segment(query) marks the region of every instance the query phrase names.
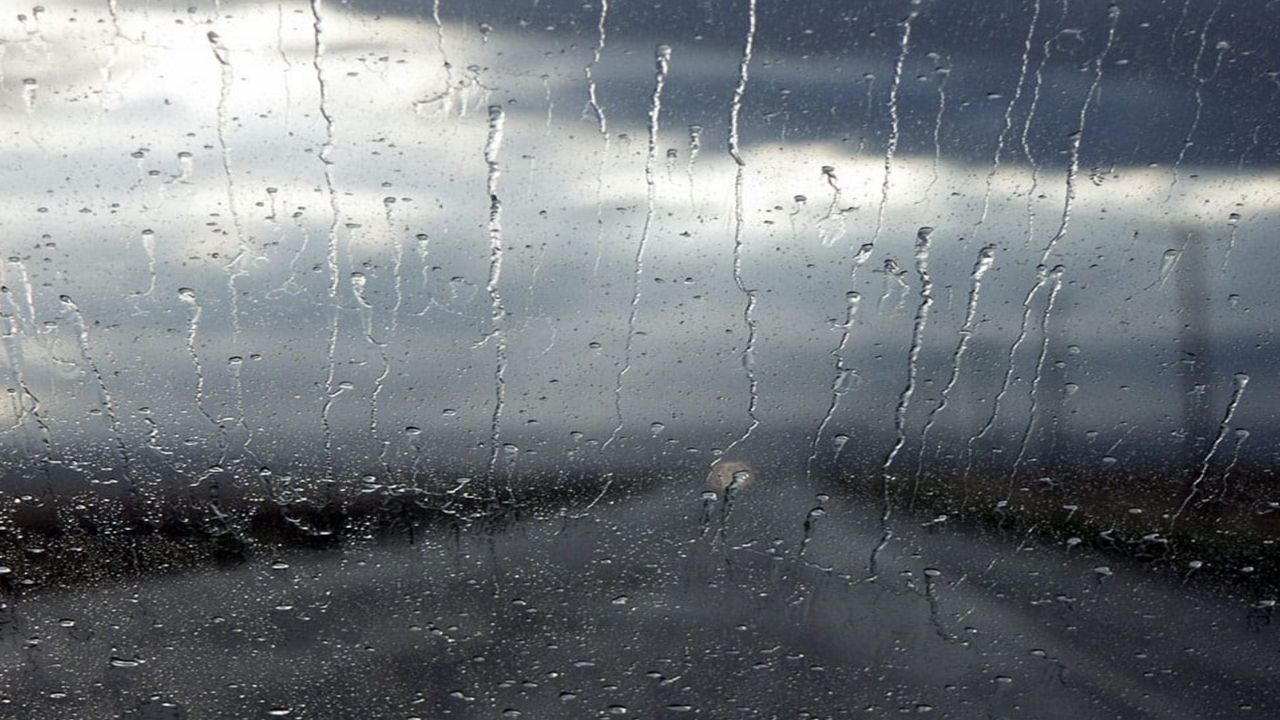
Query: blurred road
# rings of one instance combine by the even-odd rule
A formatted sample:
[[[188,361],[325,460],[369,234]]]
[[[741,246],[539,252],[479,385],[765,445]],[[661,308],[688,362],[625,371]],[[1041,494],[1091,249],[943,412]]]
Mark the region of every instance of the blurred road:
[[[588,510],[454,534],[437,531],[408,544],[371,541],[331,552],[262,553],[235,569],[128,582],[8,601],[0,618],[0,698],[6,716],[28,718],[147,718],[284,717],[296,718],[591,717],[825,718],[928,712],[940,717],[1131,718],[1270,717],[1277,711],[1277,634],[1264,610],[1188,578],[1181,585],[1140,566],[1106,563],[1078,548],[1069,552],[1011,538],[978,538],[890,516],[891,538],[878,558],[878,578],[867,580],[868,558],[880,539],[880,511],[826,499],[823,514],[808,515],[818,504],[799,482],[747,486],[726,515],[719,499],[704,505],[699,488],[667,487],[620,502],[606,497]],[[812,533],[803,562],[796,559],[808,516]]]

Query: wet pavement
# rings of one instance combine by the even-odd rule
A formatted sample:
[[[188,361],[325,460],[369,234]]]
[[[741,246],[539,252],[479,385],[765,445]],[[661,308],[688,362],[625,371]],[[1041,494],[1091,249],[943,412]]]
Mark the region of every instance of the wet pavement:
[[[332,551],[261,551],[237,568],[114,582],[8,600],[0,630],[4,703],[25,718],[410,717],[845,717],[929,712],[938,717],[1135,718],[1267,717],[1276,710],[1276,629],[1266,606],[1190,573],[1182,577],[1080,547],[1045,546],[1030,537],[972,533],[897,517],[870,576],[869,559],[883,539],[879,510],[799,491],[799,481],[741,487],[726,514],[722,496],[704,501],[701,487],[666,485],[632,498],[604,498],[558,515],[450,531],[426,531],[407,539],[352,541]]]

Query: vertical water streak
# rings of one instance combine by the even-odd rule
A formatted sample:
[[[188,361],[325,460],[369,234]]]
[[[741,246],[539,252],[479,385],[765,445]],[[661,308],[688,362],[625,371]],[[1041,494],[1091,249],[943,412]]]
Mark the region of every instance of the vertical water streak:
[[[846,390],[846,382],[853,373],[853,369],[844,363],[843,353],[851,337],[857,309],[861,300],[861,295],[855,290],[850,290],[846,295],[845,319],[842,325],[840,339],[830,352],[835,372],[833,377],[829,404],[813,436],[810,454],[806,461],[806,480],[811,478],[813,464],[817,459],[821,438],[827,427],[833,419],[839,403],[839,398]],[[849,276],[849,287],[856,287],[857,272],[872,254],[873,246],[869,243],[865,243],[854,256]]]
[[[987,175],[981,213],[975,228],[985,223],[989,209],[994,180],[998,171],[1007,136],[1012,127],[1013,110],[1021,98],[1027,74],[1033,39],[1041,11],[1041,0],[1034,0],[1032,13],[1023,46],[1018,77],[1012,97],[1005,107],[1002,126],[997,138],[997,142],[993,157],[991,168]]]
[[[697,202],[695,196],[695,163],[701,149],[701,135],[703,128],[699,125],[690,125],[688,129],[688,143],[689,153],[686,171],[691,211],[697,212]]]
[[[251,446],[255,438],[252,428],[248,425],[245,407],[245,395],[242,374],[245,359],[241,356],[233,356],[228,359],[228,364],[233,382],[235,395],[236,423],[245,435],[245,440],[241,446],[242,453],[255,463],[252,469],[257,470],[261,463]]]
[[[1066,235],[1076,194],[1076,184],[1080,163],[1080,148],[1086,128],[1088,110],[1101,82],[1104,62],[1113,46],[1120,12],[1118,6],[1112,5],[1108,10],[1109,22],[1106,43],[1094,62],[1094,75],[1088,91],[1081,106],[1077,129],[1069,138],[1069,160],[1065,184],[1065,195],[1062,215],[1059,227],[1044,247],[1040,261],[1040,265],[1046,265],[1057,243]]]
[[[1228,482],[1232,473],[1239,463],[1242,447],[1251,434],[1249,430],[1241,428],[1235,431],[1236,441],[1233,452],[1232,458],[1223,471],[1221,493],[1220,491],[1219,499],[1225,498],[1228,488]]]
[[[733,441],[725,450],[726,454],[739,444],[747,440],[760,423],[756,413],[759,401],[759,386],[756,372],[754,351],[757,337],[757,324],[753,315],[757,299],[756,290],[747,286],[742,273],[743,231],[745,223],[744,208],[744,198],[745,162],[741,155],[739,147],[739,119],[742,101],[747,85],[756,29],[756,14],[757,0],[748,0],[748,29],[739,66],[738,82],[731,101],[728,141],[728,152],[737,164],[734,187],[733,276],[735,284],[746,300],[743,312],[743,321],[747,334],[741,356],[741,362],[748,385],[749,397],[747,410],[748,424],[742,435]]]
[[[233,342],[238,343],[241,330],[238,292],[236,288],[236,279],[245,275],[243,264],[248,253],[248,248],[241,218],[237,207],[231,148],[227,139],[229,119],[228,109],[234,77],[229,51],[222,42],[217,32],[209,31],[207,35],[213,54],[220,66],[220,86],[217,107],[217,137],[219,143],[228,209],[231,216],[237,243],[237,252],[224,266],[227,276],[227,281]]]
[[[907,381],[899,396],[894,415],[895,441],[886,455],[881,470],[887,473],[904,445],[906,438],[905,426],[907,412],[916,387],[919,368],[919,357],[931,307],[934,301],[932,293],[933,284],[928,269],[930,245],[931,227],[921,227],[918,232],[914,250],[914,258],[918,277],[921,284],[919,295],[920,299],[913,325],[912,339],[908,355],[908,366]]]
[[[828,185],[832,190],[832,196],[827,208],[826,215],[815,224],[820,244],[824,247],[831,247],[843,237],[847,230],[845,219],[845,210],[843,206],[843,192],[833,166],[823,165],[821,171]]]
[[[379,427],[379,400],[385,386],[385,381],[390,372],[390,361],[386,349],[388,343],[384,340],[380,341],[375,336],[373,328],[373,306],[369,301],[366,294],[368,277],[358,272],[351,275],[352,292],[363,317],[363,333],[367,342],[379,356],[381,369],[379,375],[374,378],[374,387],[369,398],[370,426],[370,435],[374,442],[380,444],[383,449],[379,459],[383,459],[391,441],[382,439]],[[384,465],[384,470],[388,480],[390,477],[390,469]]]
[[[599,65],[605,47],[607,35],[606,26],[609,7],[608,0],[600,0],[600,10],[597,23],[597,42],[590,62],[584,67],[584,73],[587,84],[589,108],[593,111],[597,120],[599,134],[604,138],[608,138],[607,119],[598,99],[596,82],[594,76],[594,70]]]
[[[393,293],[394,299],[387,327],[388,341],[393,341],[398,328],[399,317],[404,300],[404,287],[403,268],[406,251],[403,233],[395,228],[393,217],[393,209],[395,202],[395,196],[386,196],[383,201],[384,205],[387,231],[392,237],[392,241],[395,246],[395,254],[393,258]]]
[[[633,263],[632,295],[630,300],[623,360],[615,379],[614,400],[616,424],[609,437],[601,446],[602,452],[618,439],[623,428],[623,415],[622,396],[624,376],[630,371],[636,330],[636,323],[641,296],[641,281],[644,271],[644,257],[655,212],[656,196],[655,167],[662,101],[662,95],[669,70],[672,51],[670,45],[657,45],[655,52],[655,80],[648,118],[648,149],[645,168],[645,177],[647,189],[645,216]]]
[[[940,176],[941,152],[941,137],[943,120],[946,109],[946,82],[950,74],[950,69],[941,65],[934,69],[937,85],[938,102],[932,137],[934,148],[934,154],[930,180],[925,189],[923,196],[919,202],[926,200],[930,192],[936,184]]]
[[[185,287],[178,290],[179,300],[191,308],[186,337],[186,346],[191,360],[196,382],[194,390],[194,403],[198,411],[218,433],[220,454],[218,464],[224,463],[229,444],[224,425],[208,411],[205,404],[205,388],[206,378],[197,348],[197,341],[203,309],[199,302],[194,290]]]
[[[742,102],[746,89],[749,77],[749,68],[752,58],[757,21],[756,11],[757,5],[757,0],[748,0],[748,28],[739,65],[738,80],[732,98],[730,106],[730,118],[728,134],[728,150],[730,155],[739,166],[746,165],[739,152],[739,121]]]
[[[970,436],[966,444],[966,463],[962,476],[962,482],[967,481],[973,463],[974,445],[991,431],[997,421],[1002,401],[1009,391],[1015,370],[1015,359],[1018,350],[1027,337],[1032,309],[1032,302],[1036,294],[1048,281],[1048,270],[1041,264],[1036,270],[1037,276],[1036,281],[1026,295],[1022,303],[1022,311],[1018,334],[1010,346],[1007,356],[1008,360],[1000,387],[993,401],[991,413],[978,432]]]
[[[607,117],[599,101],[597,84],[593,73],[600,63],[607,39],[607,16],[609,8],[608,0],[600,0],[601,4],[597,24],[597,42],[590,62],[585,66],[584,71],[588,87],[588,106],[596,116],[598,133],[601,137],[602,147],[596,171],[596,221],[597,231],[596,242],[597,250],[593,270],[593,276],[598,273],[604,247],[603,190],[604,170],[610,154],[611,144],[611,136],[608,130]]]
[[[1243,396],[1244,391],[1250,379],[1246,373],[1238,373],[1233,376],[1234,387],[1232,395],[1220,424],[1214,440],[1202,460],[1198,475],[1194,480],[1185,498],[1178,509],[1170,519],[1168,530],[1172,531],[1174,525],[1187,508],[1199,491],[1199,487],[1206,478],[1213,459],[1231,427],[1231,422]]]
[[[23,423],[28,416],[33,420],[39,432],[42,451],[42,466],[47,484],[52,482],[52,467],[55,463],[53,447],[50,428],[44,416],[39,397],[32,391],[26,377],[22,345],[16,321],[18,317],[16,306],[10,297],[10,302],[16,311],[11,315],[5,313],[0,315],[8,320],[8,329],[0,338],[4,340],[8,362],[13,371],[19,394],[20,414],[17,425]],[[26,408],[23,397],[30,401],[30,407]]]
[[[890,123],[889,132],[884,159],[884,166],[881,193],[876,222],[871,243],[874,244],[879,238],[883,227],[891,181],[893,159],[898,146],[900,126],[898,99],[905,61],[909,51],[913,21],[918,17],[920,0],[911,0],[911,11],[902,23],[902,33],[899,44],[899,53],[895,62],[888,100],[888,110]]]
[[[908,354],[907,380],[899,396],[894,413],[894,428],[896,437],[881,466],[882,497],[881,534],[879,542],[873,549],[869,562],[869,576],[877,576],[878,555],[893,536],[888,523],[891,511],[890,496],[890,469],[906,441],[906,423],[909,406],[916,388],[919,371],[920,356],[931,307],[934,301],[932,293],[933,284],[928,267],[932,228],[925,226],[918,230],[914,250],[914,259],[920,286],[919,296],[920,300],[913,324],[912,338]]]
[[[341,214],[339,209],[332,158],[334,143],[335,122],[328,105],[328,91],[324,69],[325,50],[322,7],[322,0],[309,0],[313,23],[313,48],[312,63],[318,90],[318,110],[323,120],[325,129],[324,141],[318,156],[322,166],[331,219],[328,231],[326,261],[330,277],[328,293],[332,306],[330,332],[327,347],[327,369],[322,415],[327,480],[331,483],[334,479],[333,432],[327,416],[333,401],[340,392],[335,386],[337,345],[340,313],[338,294],[339,285],[338,232]]]
[[[1033,375],[1028,392],[1029,404],[1028,418],[1022,434],[1018,452],[1011,467],[1009,479],[1009,491],[1006,499],[1011,499],[1019,467],[1025,457],[1037,417],[1039,392],[1050,339],[1050,321],[1057,297],[1062,285],[1062,277],[1066,269],[1060,265],[1053,268],[1049,274],[1050,287],[1042,319],[1042,340]]]
[[[412,105],[415,111],[433,103],[440,102],[442,113],[447,116],[452,110],[455,91],[460,89],[461,83],[456,86],[453,74],[453,67],[446,48],[446,35],[440,12],[441,0],[432,0],[431,15],[436,37],[437,50],[440,56],[442,66],[445,71],[444,89],[424,99],[413,102]],[[464,97],[461,101],[460,113],[465,115],[466,107],[466,101]]]
[[[1179,178],[1179,170],[1189,149],[1194,143],[1194,136],[1200,123],[1203,111],[1203,88],[1210,77],[1200,77],[1200,66],[1207,43],[1207,36],[1211,25],[1221,7],[1221,0],[1218,1],[1208,16],[1199,36],[1199,43],[1194,59],[1191,74],[1192,79],[1195,83],[1194,95],[1195,107],[1192,121],[1184,138],[1178,155],[1171,169],[1171,180],[1166,201],[1171,199]],[[1219,52],[1219,63],[1223,54]]]
[[[940,394],[939,403],[929,412],[921,432],[912,495],[913,501],[922,475],[928,435],[935,423],[939,414],[947,407],[951,393],[958,381],[961,368],[961,362],[976,328],[977,311],[983,279],[994,264],[995,245],[987,245],[979,251],[977,260],[970,275],[971,285],[963,321],[959,333],[959,339],[952,354],[950,375]]]
[[[59,296],[60,301],[73,315],[77,329],[77,336],[80,352],[90,370],[98,391],[103,410],[107,416],[109,427],[125,480],[131,491],[135,489],[136,482],[133,476],[129,451],[124,441],[123,432],[113,397],[105,382],[105,378],[91,349],[90,335],[87,323],[82,312],[71,297],[65,294]],[[103,480],[105,484],[115,480]]]
[[[505,324],[506,312],[499,286],[502,272],[503,250],[503,237],[501,221],[502,205],[498,193],[498,181],[500,173],[499,153],[503,139],[504,114],[500,106],[494,105],[489,107],[488,133],[484,149],[484,159],[487,167],[486,190],[490,201],[487,225],[490,244],[489,270],[487,288],[491,303],[492,336],[495,342],[495,402],[491,418],[490,437],[490,455],[488,470],[490,478],[495,477],[499,455],[502,449],[501,436],[501,424],[505,401],[505,375],[508,363]]]
[[[147,290],[139,294],[139,297],[151,297],[154,292],[157,280],[156,269],[157,265],[155,235],[154,231],[150,229],[144,229],[141,234],[144,252],[147,258],[148,278],[148,285]]]
[[[107,0],[107,9],[112,29],[112,35],[110,45],[110,51],[106,63],[102,70],[104,81],[104,87],[101,99],[102,106],[105,111],[112,83],[114,67],[119,57],[119,42],[124,36],[120,20],[118,0]]]

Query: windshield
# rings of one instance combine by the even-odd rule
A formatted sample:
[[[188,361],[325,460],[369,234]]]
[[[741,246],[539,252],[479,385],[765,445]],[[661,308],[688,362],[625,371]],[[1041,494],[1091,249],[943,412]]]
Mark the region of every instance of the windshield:
[[[1273,616],[1277,583],[1275,232],[1280,225],[1278,4],[1272,2],[1039,0],[834,2],[566,0],[67,2],[0,12],[0,349],[0,702],[16,717],[825,717],[931,712],[950,717],[1231,717],[1277,713]]]

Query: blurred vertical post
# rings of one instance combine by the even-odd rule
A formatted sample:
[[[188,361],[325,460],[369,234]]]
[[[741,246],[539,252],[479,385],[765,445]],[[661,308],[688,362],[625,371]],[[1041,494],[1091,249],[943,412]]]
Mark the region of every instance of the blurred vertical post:
[[[1174,233],[1183,246],[1178,266],[1174,268],[1179,318],[1182,326],[1178,338],[1181,369],[1183,437],[1181,466],[1187,472],[1193,472],[1205,445],[1209,440],[1213,421],[1210,416],[1209,379],[1212,363],[1211,349],[1212,341],[1208,315],[1208,296],[1206,272],[1207,251],[1204,238],[1195,228],[1180,225]]]

